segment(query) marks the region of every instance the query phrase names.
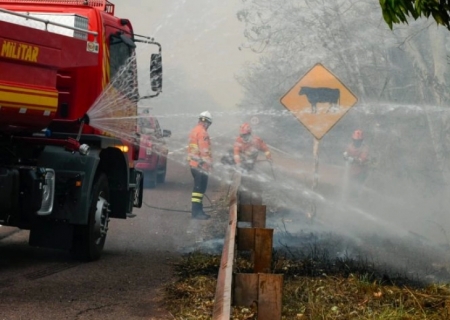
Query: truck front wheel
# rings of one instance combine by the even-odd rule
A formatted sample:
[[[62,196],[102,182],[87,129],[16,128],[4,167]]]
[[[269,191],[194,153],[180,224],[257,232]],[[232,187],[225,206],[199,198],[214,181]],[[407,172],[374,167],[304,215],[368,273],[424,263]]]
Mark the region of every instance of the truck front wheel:
[[[106,174],[102,173],[96,175],[92,191],[89,209],[88,223],[87,225],[77,226],[75,228],[72,252],[77,259],[88,261],[93,261],[99,259],[105,243],[108,227],[110,208],[109,210],[110,200],[108,182]]]

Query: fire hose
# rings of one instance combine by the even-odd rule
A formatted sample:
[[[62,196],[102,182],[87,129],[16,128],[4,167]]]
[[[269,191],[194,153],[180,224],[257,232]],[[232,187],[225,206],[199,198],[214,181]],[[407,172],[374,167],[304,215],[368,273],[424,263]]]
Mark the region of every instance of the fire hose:
[[[176,212],[191,213],[191,210],[187,210],[175,209],[160,207],[156,206],[152,206],[147,203],[144,201],[143,203],[146,207],[163,211]],[[274,173],[272,161],[266,159],[264,160],[257,160],[257,162],[262,162],[266,161],[269,162],[270,165],[271,171],[274,181],[276,181],[276,177]],[[204,195],[206,197],[211,205],[203,208],[208,209],[214,208],[212,206],[212,202],[206,194]]]
[[[150,205],[145,202],[142,203],[146,206],[146,207],[163,211],[178,212],[182,212],[191,213],[191,210],[185,210],[175,209],[165,208],[161,207],[153,206]],[[206,197],[211,205],[209,206],[204,207],[204,209],[211,209],[212,207],[212,203],[208,196],[205,194],[204,196]],[[209,212],[208,210],[207,212]]]

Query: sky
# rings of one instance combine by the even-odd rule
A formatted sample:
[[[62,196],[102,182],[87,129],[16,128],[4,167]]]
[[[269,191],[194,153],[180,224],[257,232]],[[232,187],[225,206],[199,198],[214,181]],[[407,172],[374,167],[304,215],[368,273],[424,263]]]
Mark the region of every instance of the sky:
[[[218,107],[227,109],[234,108],[242,97],[242,91],[235,78],[235,74],[239,72],[245,62],[255,56],[250,52],[242,51],[238,49],[244,39],[243,32],[244,25],[237,20],[236,14],[240,7],[241,0],[231,0],[220,2],[209,0],[197,0],[193,1],[179,0],[154,0],[150,1],[130,0],[113,0],[116,16],[130,19],[134,27],[135,33],[154,37],[162,45],[163,51],[164,84],[169,82],[174,86],[185,86],[186,82],[196,87],[197,91],[204,91],[211,96]],[[184,75],[177,84],[176,76],[170,73],[174,70]],[[140,60],[148,61],[148,57],[143,54]],[[151,103],[157,105],[161,102],[154,99]]]

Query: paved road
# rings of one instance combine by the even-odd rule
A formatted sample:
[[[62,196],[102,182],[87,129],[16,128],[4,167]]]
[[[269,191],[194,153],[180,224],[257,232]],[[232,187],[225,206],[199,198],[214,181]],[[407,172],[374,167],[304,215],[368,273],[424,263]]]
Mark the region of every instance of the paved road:
[[[169,163],[166,183],[154,189],[145,191],[143,208],[137,210],[137,217],[125,220],[111,220],[109,233],[102,258],[96,262],[83,264],[73,261],[65,252],[33,248],[27,245],[28,232],[0,226],[0,319],[12,320],[19,319],[47,320],[52,319],[128,319],[174,319],[161,305],[162,289],[168,282],[173,281],[173,264],[180,259],[182,252],[191,251],[206,244],[203,240],[211,236],[208,230],[220,229],[218,212],[212,212],[213,219],[206,221],[195,221],[190,219],[190,207],[190,196],[192,181],[188,168],[180,164],[184,162],[175,155]],[[216,203],[223,195],[224,184],[213,178],[206,195]],[[156,209],[149,206],[169,209],[174,211]]]
[[[137,210],[137,218],[124,220],[112,220],[103,256],[98,262],[84,264],[74,262],[67,254],[57,251],[32,248],[27,245],[28,232],[0,226],[0,320],[33,319],[37,320],[68,319],[121,319],[174,319],[161,305],[162,290],[167,283],[174,281],[173,264],[180,259],[182,253],[216,246],[219,241],[207,241],[213,239],[221,239],[226,228],[226,211],[212,212],[213,218],[209,221],[194,221],[190,219],[190,196],[192,181],[189,170],[184,165],[184,140],[179,140],[179,149],[174,138],[171,150],[176,150],[171,155],[166,183],[154,189],[145,191],[144,208]],[[337,212],[340,193],[327,188],[341,179],[342,169],[330,166],[321,166],[321,182],[317,196],[308,191],[312,175],[312,164],[303,164],[297,160],[275,153],[273,168],[265,162],[261,162],[262,178],[265,183],[264,200],[271,213],[270,224],[292,233],[307,228],[339,232],[340,224],[344,224],[346,233],[350,228],[349,223],[359,230],[363,227],[377,226],[371,216],[360,210]],[[227,184],[219,178],[226,175],[220,166],[215,169],[216,179],[212,179],[206,195],[215,203],[225,205],[219,200],[226,194]],[[319,208],[316,223],[307,222],[308,198],[316,199]],[[227,141],[218,139],[215,143],[217,156],[227,148]],[[280,223],[277,213],[284,212],[284,208],[294,213]],[[391,202],[379,200],[375,204],[388,206]]]

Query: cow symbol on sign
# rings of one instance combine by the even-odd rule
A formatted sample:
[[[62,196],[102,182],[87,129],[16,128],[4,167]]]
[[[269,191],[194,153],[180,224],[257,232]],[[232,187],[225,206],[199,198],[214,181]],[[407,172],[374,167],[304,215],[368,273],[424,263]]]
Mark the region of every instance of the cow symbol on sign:
[[[311,113],[317,113],[317,103],[329,103],[329,107],[327,108],[326,113],[330,111],[335,111],[339,108],[340,98],[340,93],[339,89],[335,89],[323,87],[318,88],[308,87],[301,87],[298,95],[306,95],[308,101],[311,105]]]

